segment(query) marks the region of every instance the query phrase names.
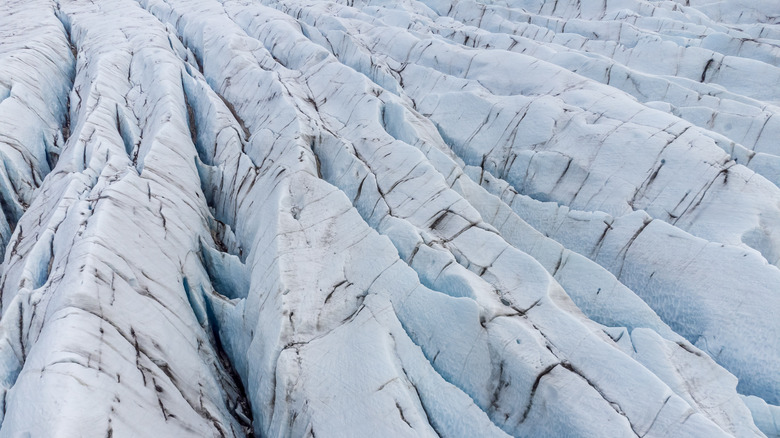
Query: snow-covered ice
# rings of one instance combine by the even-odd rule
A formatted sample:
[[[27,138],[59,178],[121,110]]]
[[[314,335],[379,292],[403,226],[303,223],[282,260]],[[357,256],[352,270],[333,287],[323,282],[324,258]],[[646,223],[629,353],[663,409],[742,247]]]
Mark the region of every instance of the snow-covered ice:
[[[4,257],[0,270],[0,437],[251,436],[741,437],[780,436],[780,88],[780,4],[772,0],[604,0],[478,0],[8,0],[0,5],[0,236]]]

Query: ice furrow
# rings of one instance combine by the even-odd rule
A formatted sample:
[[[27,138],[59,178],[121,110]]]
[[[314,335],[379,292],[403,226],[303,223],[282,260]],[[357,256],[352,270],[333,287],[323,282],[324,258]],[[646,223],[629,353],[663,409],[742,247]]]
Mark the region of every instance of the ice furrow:
[[[780,50],[776,9],[769,1],[718,3],[633,0],[599,2],[520,0],[372,0],[313,2],[294,0],[126,0],[8,3],[0,32],[0,174],[1,240],[6,249],[0,277],[0,436],[540,436],[776,436],[780,387],[776,284],[780,283],[780,198],[776,138]]]

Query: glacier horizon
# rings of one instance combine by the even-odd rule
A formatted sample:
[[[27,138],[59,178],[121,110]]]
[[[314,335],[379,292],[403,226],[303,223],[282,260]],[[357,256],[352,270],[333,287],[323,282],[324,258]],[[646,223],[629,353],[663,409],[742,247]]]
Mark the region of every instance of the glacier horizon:
[[[0,248],[0,437],[283,436],[780,437],[780,86],[780,4],[772,0],[609,0],[585,3],[578,0],[7,0],[0,8]]]

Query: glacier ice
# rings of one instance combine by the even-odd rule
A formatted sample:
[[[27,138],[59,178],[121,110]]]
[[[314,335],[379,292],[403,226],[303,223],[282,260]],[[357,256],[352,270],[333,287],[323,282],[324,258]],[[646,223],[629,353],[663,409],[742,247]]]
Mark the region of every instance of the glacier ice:
[[[449,436],[701,436],[780,436],[780,294],[780,8],[772,0],[683,1],[613,0],[598,2],[522,0],[259,0],[8,0],[0,6],[0,234],[4,258],[0,270],[0,436]]]

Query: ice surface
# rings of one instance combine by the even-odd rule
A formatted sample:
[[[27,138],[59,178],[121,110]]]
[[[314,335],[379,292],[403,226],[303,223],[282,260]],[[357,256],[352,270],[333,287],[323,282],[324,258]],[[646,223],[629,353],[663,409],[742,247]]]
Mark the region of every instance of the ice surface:
[[[9,1],[0,5],[0,234],[5,259],[0,267],[0,436],[448,436],[644,436],[778,436],[780,393],[780,269],[780,13],[775,2],[463,0],[236,1],[202,0]]]

